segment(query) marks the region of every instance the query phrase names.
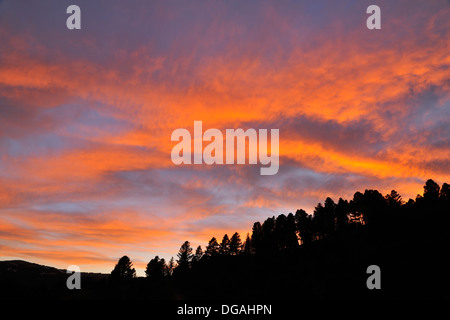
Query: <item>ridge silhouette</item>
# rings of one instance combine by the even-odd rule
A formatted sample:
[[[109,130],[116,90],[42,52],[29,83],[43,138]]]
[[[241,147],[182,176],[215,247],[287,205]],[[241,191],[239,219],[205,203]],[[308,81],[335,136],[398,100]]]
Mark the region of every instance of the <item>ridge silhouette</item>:
[[[65,298],[81,298],[85,297],[106,298],[185,299],[236,299],[263,298],[283,299],[324,298],[328,299],[449,298],[447,273],[450,263],[446,257],[450,246],[450,187],[446,182],[441,186],[429,178],[425,184],[423,194],[405,202],[395,189],[385,196],[376,190],[357,191],[351,200],[339,198],[336,202],[329,197],[316,206],[311,215],[300,209],[295,212],[271,217],[262,222],[255,222],[250,232],[242,243],[240,233],[234,232],[231,238],[224,234],[220,243],[213,236],[203,251],[201,245],[194,250],[187,240],[181,246],[175,263],[174,257],[168,262],[156,256],[150,260],[145,271],[146,277],[137,277],[131,261],[127,256],[121,258],[108,278],[90,282],[81,290],[65,291],[59,287],[58,292]],[[378,265],[381,270],[381,290],[370,290],[366,287],[367,269],[371,265]],[[8,285],[1,287],[2,296],[8,297],[8,288],[18,284],[0,264],[0,282]],[[52,296],[50,287],[33,289],[41,297]],[[24,288],[15,291],[18,297]]]

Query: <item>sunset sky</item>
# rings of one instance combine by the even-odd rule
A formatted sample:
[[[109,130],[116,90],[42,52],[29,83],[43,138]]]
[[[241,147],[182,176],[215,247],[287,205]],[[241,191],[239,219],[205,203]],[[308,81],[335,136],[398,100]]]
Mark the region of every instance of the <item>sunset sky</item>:
[[[254,222],[302,208],[309,213],[328,196],[337,201],[339,197],[351,199],[356,190],[377,189],[384,194],[395,188],[406,200],[422,193],[425,181],[430,177],[440,184],[450,180],[450,1],[214,1],[0,1],[0,260],[20,259],[62,268],[75,264],[83,271],[110,272],[121,255],[129,255],[141,276],[147,262],[156,255],[170,260],[185,240],[204,247],[209,239],[238,231],[244,240]],[[171,160],[171,132],[179,127],[193,131],[194,120],[202,120],[204,129],[253,128],[280,129],[280,168],[275,176],[261,176],[260,165],[174,165]],[[381,7],[381,30],[368,30],[366,9],[371,3]],[[81,8],[81,30],[68,30],[66,8],[75,3]]]

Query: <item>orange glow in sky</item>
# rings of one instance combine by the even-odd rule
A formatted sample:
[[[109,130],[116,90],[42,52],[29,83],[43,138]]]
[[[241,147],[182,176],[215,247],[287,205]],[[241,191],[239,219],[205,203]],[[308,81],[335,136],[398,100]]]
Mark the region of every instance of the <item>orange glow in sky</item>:
[[[395,188],[406,201],[421,192],[425,181],[430,178],[441,184],[450,180],[450,7],[447,1],[381,1],[382,30],[367,30],[366,23],[368,1],[225,1],[153,2],[77,1],[82,10],[82,30],[66,30],[66,5],[60,1],[47,1],[45,5],[20,1],[0,1],[0,258],[25,260],[64,268],[72,264],[79,265],[82,271],[110,272],[121,255],[129,255],[141,275],[146,263],[156,255],[170,259],[186,239],[203,248],[211,237],[239,232],[243,240],[254,222],[302,208],[309,212],[327,197],[351,199],[355,191],[377,189],[384,194]],[[178,128],[192,129],[195,120],[202,120],[204,128],[280,129],[280,169],[275,176],[260,176],[259,165],[174,165],[171,160],[171,132]]]

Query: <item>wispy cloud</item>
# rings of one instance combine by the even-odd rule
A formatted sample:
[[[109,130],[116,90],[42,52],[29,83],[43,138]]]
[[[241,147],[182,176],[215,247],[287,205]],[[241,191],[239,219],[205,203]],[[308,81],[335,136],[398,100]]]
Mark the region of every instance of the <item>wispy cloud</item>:
[[[380,2],[383,11],[382,30],[372,32],[365,28],[365,3],[358,1],[330,2],[247,2],[156,2],[136,1],[126,5],[109,1],[80,1],[83,18],[83,30],[72,32],[65,29],[65,3],[50,1],[40,6],[14,1],[1,1],[0,6],[0,241],[3,257],[18,257],[59,264],[84,264],[94,269],[111,269],[114,260],[124,254],[134,255],[140,266],[154,254],[170,258],[185,239],[204,245],[208,238],[238,231],[244,236],[254,221],[302,207],[309,209],[327,197],[351,197],[356,190],[375,188],[387,193],[393,187],[407,199],[421,192],[424,180],[431,177],[441,183],[449,180],[450,103],[449,6],[445,1]],[[260,177],[257,166],[174,166],[170,160],[171,132],[178,128],[193,129],[193,120],[202,120],[204,128],[280,128],[280,171],[273,177]]]

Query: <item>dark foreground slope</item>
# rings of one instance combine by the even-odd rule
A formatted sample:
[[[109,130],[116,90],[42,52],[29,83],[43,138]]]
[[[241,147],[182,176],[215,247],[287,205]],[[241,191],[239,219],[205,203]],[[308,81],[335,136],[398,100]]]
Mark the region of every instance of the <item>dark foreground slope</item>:
[[[68,275],[65,271],[20,261],[0,261],[0,298],[13,298],[100,299],[104,298],[137,299],[266,299],[449,299],[450,278],[447,273],[450,268],[449,250],[450,246],[450,186],[446,183],[441,188],[430,179],[424,187],[424,195],[404,203],[395,191],[384,197],[375,190],[367,190],[363,193],[357,192],[351,201],[340,199],[336,205],[329,197],[323,205],[319,204],[311,216],[300,210],[294,215],[272,217],[261,223],[255,223],[252,233],[239,253],[222,250],[211,243],[200,259],[193,259],[192,254],[179,254],[179,266],[171,273],[164,272],[154,273],[155,269],[145,278],[130,278],[119,276],[110,276],[99,274],[81,274],[81,290],[68,290],[65,283]],[[378,266],[381,271],[381,289],[370,290],[366,283],[369,276],[366,269],[372,265]],[[188,252],[186,242],[180,249],[180,253]]]
[[[33,264],[22,261],[8,261],[0,262],[1,298],[74,299],[223,299],[391,299],[450,299],[449,289],[450,282],[447,276],[450,265],[447,258],[449,246],[433,237],[424,242],[413,242],[414,234],[400,236],[394,241],[387,241],[364,230],[354,230],[353,234],[314,242],[307,246],[301,246],[294,250],[268,255],[215,256],[208,259],[203,259],[185,273],[178,273],[171,277],[155,278],[138,278],[116,282],[109,280],[105,274],[81,274],[82,290],[67,290],[66,285],[67,273],[63,270]],[[378,265],[381,270],[381,290],[369,290],[366,285],[366,281],[369,276],[366,272],[369,265]]]
[[[9,261],[0,261],[0,298],[5,299],[25,298],[40,299],[51,299],[70,298],[74,296],[72,291],[68,290],[66,284],[67,278],[71,275],[64,270],[20,260],[13,260]],[[99,273],[81,273],[81,277],[83,284],[86,289],[82,292],[88,294],[93,288],[102,286],[102,283],[106,282],[108,275]]]

